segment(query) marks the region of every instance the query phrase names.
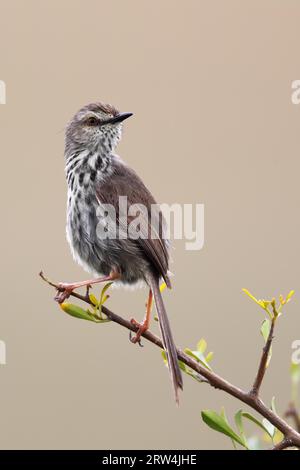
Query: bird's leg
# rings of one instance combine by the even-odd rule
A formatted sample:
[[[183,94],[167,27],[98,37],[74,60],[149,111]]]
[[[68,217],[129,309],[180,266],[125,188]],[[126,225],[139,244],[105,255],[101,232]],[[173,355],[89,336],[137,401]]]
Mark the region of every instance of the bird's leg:
[[[134,343],[140,342],[141,335],[147,330],[148,330],[150,323],[151,312],[152,308],[153,298],[152,290],[150,288],[149,293],[148,300],[146,309],[146,313],[142,323],[137,322],[133,317],[130,321],[132,325],[136,326],[138,329],[136,333],[133,337],[130,338],[131,342]]]
[[[62,303],[69,297],[73,290],[77,289],[77,288],[86,286],[88,291],[92,284],[115,280],[119,278],[120,274],[116,271],[112,271],[108,276],[104,276],[99,278],[71,283],[59,283],[57,293],[55,299],[58,303]]]

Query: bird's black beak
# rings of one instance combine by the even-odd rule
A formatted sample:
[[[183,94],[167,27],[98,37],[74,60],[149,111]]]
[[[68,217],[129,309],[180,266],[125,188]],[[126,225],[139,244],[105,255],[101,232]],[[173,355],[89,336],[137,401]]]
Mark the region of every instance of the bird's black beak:
[[[105,121],[105,124],[112,123],[119,123],[132,116],[134,114],[129,112],[123,112],[125,113],[120,113],[115,116],[114,117],[109,119]]]

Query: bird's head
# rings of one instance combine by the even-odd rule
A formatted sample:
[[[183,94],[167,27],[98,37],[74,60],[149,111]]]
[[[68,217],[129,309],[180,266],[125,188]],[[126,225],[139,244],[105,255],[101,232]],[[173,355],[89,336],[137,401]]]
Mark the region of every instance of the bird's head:
[[[79,110],[71,120],[67,126],[66,131],[66,152],[68,153],[76,149],[80,151],[87,150],[93,151],[97,150],[104,155],[113,151],[121,138],[122,130],[122,122],[133,114],[131,113],[121,113],[111,105],[99,103],[92,103]]]

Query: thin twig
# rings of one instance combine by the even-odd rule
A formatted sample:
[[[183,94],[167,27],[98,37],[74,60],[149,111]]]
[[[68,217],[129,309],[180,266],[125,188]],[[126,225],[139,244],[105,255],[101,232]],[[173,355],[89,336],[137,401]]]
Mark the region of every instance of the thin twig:
[[[294,422],[296,430],[300,433],[300,415],[294,403],[292,402],[291,402],[284,416],[292,418]]]
[[[212,387],[221,390],[243,402],[255,410],[262,416],[272,423],[277,429],[281,431],[284,436],[286,447],[294,446],[300,449],[300,434],[294,429],[283,419],[275,413],[255,394],[251,391],[247,392],[232,384],[214,372],[208,369],[200,363],[179,349],[177,349],[178,359],[193,370],[205,378]],[[137,331],[137,327],[132,324],[131,322],[116,314],[103,305],[102,312],[112,321],[131,331]],[[163,349],[163,345],[161,339],[155,335],[149,330],[148,330],[141,335],[148,341]],[[72,291],[71,296],[81,300],[89,304],[93,305],[88,296],[84,296]],[[43,280],[56,289],[60,289],[58,284],[48,280],[41,271],[40,275]]]
[[[284,438],[283,440],[274,446],[271,450],[283,450],[290,447],[293,447],[293,444],[290,439]]]
[[[273,318],[271,322],[271,324],[269,334],[265,345],[263,349],[263,351],[259,365],[258,371],[252,388],[250,392],[253,396],[258,396],[261,385],[267,368],[268,359],[272,343],[275,323],[275,319]]]

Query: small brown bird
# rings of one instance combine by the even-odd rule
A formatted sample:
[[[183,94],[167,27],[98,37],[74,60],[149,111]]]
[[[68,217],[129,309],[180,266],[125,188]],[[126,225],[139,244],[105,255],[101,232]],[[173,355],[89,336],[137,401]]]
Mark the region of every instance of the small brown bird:
[[[67,236],[73,256],[80,265],[98,278],[76,283],[61,283],[55,300],[62,303],[74,289],[100,282],[114,280],[123,284],[135,284],[142,280],[150,288],[145,318],[141,324],[132,318],[132,322],[138,329],[136,335],[131,339],[134,343],[139,342],[141,336],[149,327],[152,302],[154,296],[163,343],[166,352],[168,365],[175,393],[175,398],[178,404],[178,390],[183,388],[182,375],[178,364],[177,353],[159,286],[161,278],[170,287],[168,271],[169,260],[168,247],[169,242],[163,236],[163,218],[159,210],[154,220],[159,221],[158,227],[151,216],[152,207],[157,207],[155,200],[136,173],[114,153],[122,133],[122,122],[133,113],[121,113],[113,106],[100,103],[92,103],[79,110],[67,126],[65,143],[66,173],[68,188],[67,221]],[[140,236],[136,237],[130,228],[130,223],[134,221],[134,217],[127,215],[126,221],[120,211],[120,197],[127,198],[128,207],[135,205],[144,208],[139,214]],[[115,210],[115,218],[105,219],[107,236],[99,235],[99,228],[103,227],[103,214],[108,206]],[[121,231],[123,235],[118,237],[110,235]]]

